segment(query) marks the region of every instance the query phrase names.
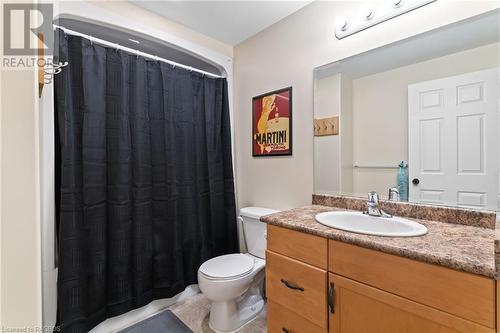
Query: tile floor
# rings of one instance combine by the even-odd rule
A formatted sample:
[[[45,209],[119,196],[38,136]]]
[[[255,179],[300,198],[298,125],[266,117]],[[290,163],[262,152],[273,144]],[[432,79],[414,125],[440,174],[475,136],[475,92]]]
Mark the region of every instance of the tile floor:
[[[197,294],[182,302],[172,305],[169,309],[189,327],[191,328],[194,333],[214,333],[208,326],[210,302],[201,294]],[[240,333],[267,333],[266,314],[266,307],[258,316],[258,317],[238,331]]]

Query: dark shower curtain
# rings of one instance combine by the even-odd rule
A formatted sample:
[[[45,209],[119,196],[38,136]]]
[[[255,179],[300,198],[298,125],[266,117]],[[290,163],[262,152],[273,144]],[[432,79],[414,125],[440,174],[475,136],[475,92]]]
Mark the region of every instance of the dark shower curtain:
[[[171,297],[197,281],[197,269],[202,262],[212,257],[237,251],[235,199],[232,165],[230,127],[226,79],[209,78],[200,74],[92,43],[84,38],[68,35],[59,30],[55,34],[60,61],[68,61],[69,65],[55,79],[57,170],[58,253],[59,257],[58,288],[58,324],[63,332],[86,332],[105,319],[144,305],[155,299]]]

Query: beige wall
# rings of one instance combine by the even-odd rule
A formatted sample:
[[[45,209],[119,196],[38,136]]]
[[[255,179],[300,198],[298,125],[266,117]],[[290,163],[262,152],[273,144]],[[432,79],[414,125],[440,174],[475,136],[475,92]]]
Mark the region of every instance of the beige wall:
[[[499,43],[485,46],[461,52],[353,80],[352,85],[352,91],[354,123],[354,160],[364,165],[371,164],[391,164],[395,166],[402,160],[408,162],[408,118],[407,89],[409,84],[447,77],[499,66]],[[395,186],[397,169],[382,169],[360,168],[354,170],[354,194],[364,194],[370,191],[374,190],[385,195],[389,187]],[[376,149],[383,146],[385,149]]]
[[[315,2],[309,5],[237,46],[234,51],[235,95],[235,134],[238,195],[240,206],[255,205],[282,209],[310,204],[313,188],[313,68],[368,50],[499,7],[498,1],[477,1],[463,2],[442,0],[429,5],[339,41],[334,36],[335,20],[337,16],[358,16],[362,1]],[[287,157],[251,158],[251,97],[286,86],[293,86],[293,156]]]
[[[352,138],[353,134],[352,125],[352,80],[341,74],[337,74],[328,77],[316,80],[314,84],[314,118],[326,118],[335,116],[339,116],[340,135],[318,136],[314,136],[313,142],[314,144],[314,193],[329,194],[352,193],[353,182],[352,161],[353,145]]]
[[[41,326],[41,273],[39,196],[38,129],[38,112],[33,103],[36,97],[34,71],[3,71],[2,76],[2,95],[1,110],[2,116],[1,139],[2,143],[1,154],[2,163],[1,172],[2,183],[1,204],[1,283],[0,287],[1,299],[1,312],[2,325],[6,327]]]
[[[1,163],[0,176],[1,180],[0,203],[1,210],[0,215],[0,327],[12,327],[41,326],[41,276],[39,186],[39,165],[38,126],[39,110],[35,107],[36,85],[36,72],[32,70],[2,70],[0,77],[0,118],[0,155]],[[20,38],[20,34],[14,34],[13,40]],[[0,14],[3,18],[1,5]]]
[[[332,194],[338,194],[340,189],[340,136],[328,135],[330,136],[314,136],[314,188],[317,193]],[[341,85],[341,74],[337,74],[315,81],[314,110],[314,118],[327,118],[335,116],[340,116],[342,92]]]
[[[340,184],[340,193],[353,193],[353,174],[352,170],[353,152],[353,123],[352,100],[352,79],[342,74],[341,101],[340,127],[339,131],[340,139],[340,147],[341,151],[340,156],[340,162],[339,164],[341,169]],[[319,193],[315,188],[315,193]]]

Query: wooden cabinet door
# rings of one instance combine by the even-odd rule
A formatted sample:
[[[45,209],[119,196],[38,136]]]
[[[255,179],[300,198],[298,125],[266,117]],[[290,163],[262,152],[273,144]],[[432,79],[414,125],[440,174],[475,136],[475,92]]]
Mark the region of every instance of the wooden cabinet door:
[[[401,297],[479,324],[495,329],[495,284],[493,279],[487,277],[459,271],[398,256],[337,241],[329,240],[329,270],[333,273]]]
[[[494,329],[477,324],[447,313],[381,290],[366,285],[334,274],[329,274],[329,304],[329,333],[336,333],[433,333],[471,333],[488,332],[493,333]]]

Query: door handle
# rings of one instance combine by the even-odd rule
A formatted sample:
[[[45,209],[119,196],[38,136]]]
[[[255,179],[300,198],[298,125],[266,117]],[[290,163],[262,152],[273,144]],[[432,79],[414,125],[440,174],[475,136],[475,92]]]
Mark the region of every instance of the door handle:
[[[303,292],[304,292],[304,288],[296,285],[284,279],[281,279],[281,283],[282,283],[288,288],[293,290],[297,290]]]
[[[417,185],[421,182],[420,181],[418,178],[414,178],[412,181],[413,185]]]
[[[329,289],[328,292],[328,303],[330,310],[330,311],[333,315],[335,313],[334,298],[335,295],[334,286],[335,288],[334,283],[330,283]]]
[[[290,330],[286,329],[288,328],[283,327],[282,330],[282,332],[286,333],[290,333]]]

